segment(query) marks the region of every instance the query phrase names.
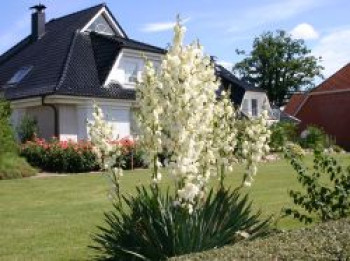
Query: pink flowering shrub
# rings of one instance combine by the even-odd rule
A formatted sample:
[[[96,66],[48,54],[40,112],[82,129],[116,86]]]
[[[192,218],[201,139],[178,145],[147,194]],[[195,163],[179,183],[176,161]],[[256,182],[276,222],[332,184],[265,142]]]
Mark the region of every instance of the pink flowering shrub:
[[[35,138],[34,141],[29,141],[22,145],[21,150],[21,155],[25,157],[30,164],[43,170],[53,172],[60,172],[58,173],[66,172],[70,173],[87,172],[95,170],[98,170],[98,166],[95,155],[92,149],[90,142],[82,141],[77,142],[69,141],[60,141],[55,138],[49,141],[43,139]]]
[[[32,141],[27,141],[21,148],[21,155],[26,158],[30,164],[45,171],[63,173],[75,173],[88,172],[101,169],[97,161],[95,153],[90,142],[81,140],[77,142],[71,141],[59,141],[56,137],[47,142],[45,139],[36,138]],[[122,154],[124,164],[123,168],[128,169],[141,167],[145,166],[142,159],[142,152],[137,147],[135,143],[132,139],[125,138],[120,140],[111,141],[112,144],[118,144],[122,146],[123,153]]]
[[[119,140],[114,141],[110,142],[114,144],[119,144],[122,148],[122,156],[121,154],[123,164],[122,168],[125,169],[142,168],[147,166],[147,165],[144,160],[144,153],[137,142],[130,138],[127,137]]]

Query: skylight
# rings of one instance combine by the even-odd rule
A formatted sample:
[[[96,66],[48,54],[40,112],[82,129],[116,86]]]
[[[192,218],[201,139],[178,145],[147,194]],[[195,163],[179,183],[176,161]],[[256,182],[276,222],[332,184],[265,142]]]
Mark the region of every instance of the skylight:
[[[31,71],[32,67],[33,66],[25,66],[27,67],[23,67],[17,71],[7,83],[7,84],[12,85],[17,84]]]

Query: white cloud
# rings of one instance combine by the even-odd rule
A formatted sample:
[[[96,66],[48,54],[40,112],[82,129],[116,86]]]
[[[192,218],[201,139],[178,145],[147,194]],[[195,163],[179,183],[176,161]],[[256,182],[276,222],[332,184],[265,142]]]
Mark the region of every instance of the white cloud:
[[[291,32],[290,32],[293,38],[300,39],[308,40],[309,39],[315,39],[319,38],[319,34],[312,25],[311,25],[307,23],[301,23],[291,30]]]
[[[350,62],[350,50],[349,46],[350,40],[350,28],[345,29],[337,30],[328,34],[321,38],[319,42],[313,49],[313,54],[317,56],[321,56],[323,59],[323,65],[325,68],[324,74],[327,78],[337,71],[346,64]]]
[[[231,71],[233,67],[233,63],[222,60],[218,61],[217,60],[217,64],[221,65],[228,70]]]
[[[175,27],[175,22],[161,22],[157,23],[153,23],[145,24],[141,29],[141,31],[150,33],[157,32],[167,31],[173,29],[174,25]],[[190,19],[191,18],[185,18],[187,19],[183,19],[182,22],[183,24],[187,23]]]
[[[245,12],[235,19],[235,25],[230,27],[229,30],[231,32],[238,32],[250,29],[266,24],[280,21],[289,19],[293,17],[309,10],[323,4],[326,1],[322,0],[285,0],[281,1],[280,0],[276,1],[273,1],[269,4],[265,4],[254,8],[250,8]]]

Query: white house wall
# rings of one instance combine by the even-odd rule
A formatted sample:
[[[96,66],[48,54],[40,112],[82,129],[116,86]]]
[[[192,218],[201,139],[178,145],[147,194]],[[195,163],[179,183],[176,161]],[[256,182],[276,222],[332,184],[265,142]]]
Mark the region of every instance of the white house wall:
[[[268,106],[265,108],[268,110],[270,109],[270,105],[266,94],[263,92],[254,92],[246,91],[242,101],[241,108],[242,111],[247,114],[251,116],[252,116],[252,99],[256,99],[257,101],[257,115],[260,115],[264,109],[264,106]],[[245,111],[244,105],[245,100],[249,103]]]
[[[59,118],[59,135],[60,140],[68,140],[77,141],[78,139],[78,123],[77,125],[78,120],[77,109],[75,105],[62,105],[64,104],[56,106],[58,107],[59,114],[58,112]]]
[[[53,137],[55,132],[54,127],[54,112],[52,108],[45,106],[38,106],[34,107],[30,107],[25,110],[25,114],[27,114],[32,117],[36,119],[38,124],[39,134],[38,132],[39,137],[46,138],[44,139],[49,139]]]
[[[123,138],[130,137],[132,134],[130,130],[131,126],[130,122],[131,120],[131,116],[130,111],[131,105],[127,106],[109,105],[99,103],[99,105],[102,110],[104,114],[104,118],[107,123],[109,123],[112,128],[113,132],[113,139],[119,139]],[[87,105],[83,106],[77,106],[77,133],[78,139],[89,139],[88,123],[93,121],[93,105]]]
[[[144,60],[143,56],[144,56],[153,63],[155,67],[159,67],[161,62],[161,55],[152,54],[133,50],[123,49],[117,58],[105,82],[105,86],[112,82],[116,82],[120,84],[125,88],[134,88],[136,84],[126,82],[124,66],[125,62],[130,61],[136,62],[138,65],[138,80],[141,80],[141,74],[144,68]]]
[[[14,108],[12,109],[11,120],[10,118],[11,123],[15,130],[18,127],[21,122],[21,120],[25,114],[26,110],[25,108]]]

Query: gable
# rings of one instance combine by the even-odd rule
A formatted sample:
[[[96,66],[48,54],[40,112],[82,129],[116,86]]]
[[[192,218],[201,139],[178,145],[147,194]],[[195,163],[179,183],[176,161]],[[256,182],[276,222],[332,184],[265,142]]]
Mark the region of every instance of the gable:
[[[102,34],[118,36],[127,38],[126,34],[122,28],[106,6],[105,6],[84,26],[81,30],[81,32],[94,32]]]

